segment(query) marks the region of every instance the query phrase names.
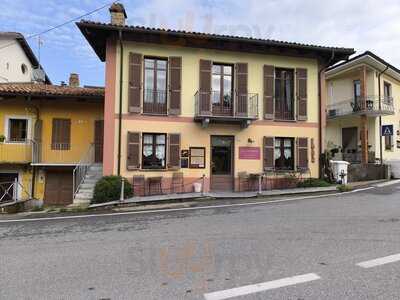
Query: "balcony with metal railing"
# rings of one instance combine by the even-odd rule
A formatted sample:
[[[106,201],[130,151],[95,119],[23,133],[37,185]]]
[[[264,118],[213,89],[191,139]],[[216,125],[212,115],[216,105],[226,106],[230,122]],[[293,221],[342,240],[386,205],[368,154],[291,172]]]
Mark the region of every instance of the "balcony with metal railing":
[[[240,124],[246,128],[253,121],[258,119],[258,94],[254,93],[238,94],[233,95],[229,94],[222,95],[219,91],[206,92],[198,91],[195,95],[195,121],[201,122],[205,128],[210,123],[217,123]]]
[[[29,164],[32,160],[32,142],[29,140],[14,141],[6,140],[4,142],[0,142],[0,164]]]
[[[144,114],[161,115],[167,115],[167,92],[162,90],[155,90],[147,89],[144,91],[143,112]]]
[[[327,106],[327,118],[332,119],[354,115],[381,116],[394,114],[394,101],[392,97],[383,97],[379,98],[378,96],[367,96],[365,99],[361,97],[344,101],[338,102]]]
[[[32,163],[36,165],[66,165],[75,166],[81,161],[82,157],[86,152],[89,145],[77,145],[69,143],[51,143],[33,142],[32,145]]]

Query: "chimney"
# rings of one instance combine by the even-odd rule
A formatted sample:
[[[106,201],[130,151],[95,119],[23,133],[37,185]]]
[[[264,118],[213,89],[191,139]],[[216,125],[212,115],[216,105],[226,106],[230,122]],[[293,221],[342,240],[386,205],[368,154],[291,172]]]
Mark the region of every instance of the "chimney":
[[[115,3],[112,4],[109,10],[110,11],[111,19],[111,24],[113,25],[120,26],[124,26],[125,24],[125,20],[127,19],[127,15],[124,7],[123,4],[115,2]]]
[[[69,82],[69,86],[72,87],[78,87],[80,86],[79,75],[75,73],[71,73],[70,75]]]

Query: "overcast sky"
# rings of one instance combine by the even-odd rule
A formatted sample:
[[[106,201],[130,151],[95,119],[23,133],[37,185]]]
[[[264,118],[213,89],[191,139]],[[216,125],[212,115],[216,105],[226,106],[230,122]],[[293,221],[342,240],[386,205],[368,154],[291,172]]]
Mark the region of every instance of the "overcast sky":
[[[353,47],[359,52],[370,50],[400,68],[400,1],[396,0],[338,0],[332,1],[310,0],[193,0],[127,0],[121,2],[125,5],[128,16],[127,24],[148,26],[257,37],[330,46]],[[42,64],[53,82],[67,81],[69,72],[78,72],[81,76],[81,83],[88,85],[104,85],[104,67],[73,23],[44,35],[41,53]],[[19,31],[26,36],[37,33],[98,8],[112,1],[100,0],[0,0],[0,31]],[[107,8],[86,18],[92,20],[109,22],[109,14]],[[37,55],[38,52],[38,39],[32,39],[28,41]]]

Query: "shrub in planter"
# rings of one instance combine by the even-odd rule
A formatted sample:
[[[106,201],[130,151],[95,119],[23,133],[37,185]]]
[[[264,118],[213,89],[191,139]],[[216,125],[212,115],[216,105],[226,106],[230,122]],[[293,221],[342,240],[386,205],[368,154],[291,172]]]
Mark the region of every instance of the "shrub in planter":
[[[331,184],[324,180],[323,180],[316,178],[309,178],[299,182],[297,186],[300,188],[315,187],[326,187],[331,186]]]
[[[111,201],[119,200],[121,191],[121,183],[124,179],[124,199],[129,198],[133,196],[132,186],[130,184],[127,179],[119,176],[105,176],[97,182],[95,187],[93,196],[92,203],[103,203]]]
[[[6,137],[5,136],[1,134],[0,137],[0,143],[3,143],[5,141]]]

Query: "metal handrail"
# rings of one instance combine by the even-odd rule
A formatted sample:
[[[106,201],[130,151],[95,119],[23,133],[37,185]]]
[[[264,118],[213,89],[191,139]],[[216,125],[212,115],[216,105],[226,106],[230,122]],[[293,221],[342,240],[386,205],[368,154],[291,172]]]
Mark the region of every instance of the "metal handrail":
[[[73,171],[73,199],[74,199],[88,172],[88,171],[93,164],[94,162],[94,149],[95,151],[94,143],[91,143],[88,149],[82,157],[79,162],[76,166]]]
[[[32,199],[32,195],[28,192],[25,190],[24,186],[15,179],[15,181],[11,182],[0,182],[0,186],[2,191],[2,195],[0,192],[0,205],[1,203],[10,202],[17,202],[23,199],[19,199],[18,187],[21,187],[21,191],[25,193],[28,197],[30,199]],[[7,196],[11,198],[11,200],[7,200],[6,198]],[[8,184],[8,187],[3,187],[4,185],[7,186]],[[12,193],[9,192],[12,190]]]

